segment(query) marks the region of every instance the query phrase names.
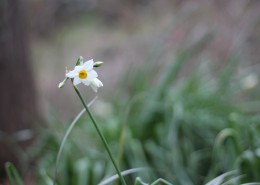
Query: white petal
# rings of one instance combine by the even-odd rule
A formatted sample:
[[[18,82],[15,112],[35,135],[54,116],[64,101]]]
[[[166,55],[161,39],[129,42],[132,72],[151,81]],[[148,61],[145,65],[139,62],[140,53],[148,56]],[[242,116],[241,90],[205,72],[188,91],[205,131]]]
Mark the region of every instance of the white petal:
[[[95,92],[97,92],[97,89],[102,86],[104,85],[102,83],[99,79],[95,78],[90,81],[90,85]]]
[[[81,81],[83,82],[83,83],[88,86],[90,85],[90,81],[87,79],[85,79]]]
[[[103,83],[98,79],[97,80],[98,82],[100,87],[103,87]]]
[[[98,87],[98,84],[95,79],[91,81],[91,84],[97,87]]]
[[[93,81],[96,85],[98,87],[102,87],[103,85],[103,84],[99,79],[95,78],[94,80],[93,78]]]
[[[91,70],[86,73],[88,73],[88,77],[86,77],[90,80],[99,76],[98,75],[96,72],[97,71]]]
[[[71,70],[73,71],[69,71],[68,74],[67,72],[65,76],[69,78],[75,78],[73,77],[77,76],[77,71],[75,70]]]
[[[76,76],[73,81],[73,83],[75,86],[79,84],[80,82],[81,84],[81,79],[80,78]]]
[[[77,72],[83,69],[84,69],[83,65],[79,66],[81,65],[77,66],[75,66],[74,70]]]
[[[84,69],[89,70],[93,69],[94,62],[93,59],[87,61],[82,65]]]

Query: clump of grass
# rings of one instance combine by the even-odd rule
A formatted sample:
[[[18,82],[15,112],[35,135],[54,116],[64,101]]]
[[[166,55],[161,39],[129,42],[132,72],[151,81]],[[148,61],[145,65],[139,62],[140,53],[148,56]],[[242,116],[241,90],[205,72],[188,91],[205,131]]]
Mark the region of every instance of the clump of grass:
[[[158,66],[158,62],[146,62],[143,67],[134,70],[123,78],[123,84],[115,94],[115,100],[111,99],[111,115],[104,117],[99,117],[100,125],[110,144],[113,153],[118,154],[117,162],[122,170],[135,169],[142,167],[149,168],[149,170],[136,171],[126,177],[127,184],[167,183],[188,185],[203,184],[233,184],[229,181],[235,174],[235,183],[259,182],[260,167],[259,163],[260,137],[259,125],[260,121],[259,106],[255,101],[259,96],[259,86],[243,86],[244,80],[247,76],[258,72],[252,68],[248,68],[238,72],[237,67],[241,65],[238,57],[231,56],[226,66],[219,70],[214,70],[209,62],[201,62],[187,74],[181,75],[183,69],[196,59],[204,60],[199,54],[208,43],[210,34],[191,47],[180,51],[170,64]],[[96,136],[94,127],[89,124],[89,118],[83,116],[79,120],[78,125],[74,127],[64,147],[63,155],[60,159],[60,169],[58,179],[59,184],[73,184],[78,185],[97,184],[108,178],[113,177],[113,168],[104,152],[102,144]],[[38,141],[38,150],[31,150],[39,158],[36,169],[40,172],[37,184],[49,183],[55,167],[55,158],[65,130],[64,126],[55,123],[55,119],[49,126],[51,130],[56,130],[55,134],[47,130],[42,130],[42,135]],[[234,175],[233,169],[238,170]]]
[[[161,72],[155,76],[155,68],[147,69],[148,63],[142,68],[130,77],[131,80],[127,89],[133,90],[128,93],[130,99],[142,94],[146,94],[146,97],[133,104],[127,120],[128,130],[126,135],[124,148],[125,152],[123,160],[126,167],[133,167],[137,165],[146,166],[156,169],[150,178],[159,177],[166,179],[175,184],[202,184],[227,171],[238,169],[240,173],[245,175],[241,182],[255,181],[260,182],[258,174],[260,173],[258,160],[259,140],[259,127],[260,119],[258,110],[247,109],[255,100],[255,96],[251,96],[252,92],[259,91],[256,85],[251,90],[243,88],[241,83],[246,75],[250,75],[248,69],[237,75],[237,68],[240,62],[237,57],[231,57],[224,68],[213,72],[211,66],[207,63],[202,62],[186,76],[179,76],[182,68],[196,56],[207,40],[202,40],[201,42],[190,48],[179,53],[172,63],[161,69]],[[159,79],[155,83],[154,79]],[[118,103],[118,107],[123,106]]]

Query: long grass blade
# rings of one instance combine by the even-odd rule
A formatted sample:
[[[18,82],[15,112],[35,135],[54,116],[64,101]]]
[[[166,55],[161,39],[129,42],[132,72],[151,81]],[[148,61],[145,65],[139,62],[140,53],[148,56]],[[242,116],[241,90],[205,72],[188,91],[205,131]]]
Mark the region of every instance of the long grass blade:
[[[9,180],[11,185],[24,185],[24,184],[18,172],[13,164],[9,162],[8,161],[5,165],[5,167]]]
[[[62,140],[58,153],[56,161],[55,170],[54,182],[53,185],[55,185],[57,178],[56,180],[57,176],[58,166],[61,156],[63,149],[67,139],[73,128],[76,124],[77,122],[86,110],[84,109],[79,113],[78,114],[72,122],[66,132]],[[97,97],[95,97],[87,106],[89,107],[96,101]]]
[[[134,173],[146,170],[149,168],[134,168],[132,169],[126,170],[121,172],[122,176],[128,175]],[[114,181],[119,178],[117,174],[115,175],[114,175],[103,181],[98,184],[99,185],[105,185],[110,183]]]
[[[217,177],[211,181],[206,184],[207,185],[220,185],[224,180],[226,178],[230,176],[235,174],[235,171],[229,171],[231,172],[227,172]]]

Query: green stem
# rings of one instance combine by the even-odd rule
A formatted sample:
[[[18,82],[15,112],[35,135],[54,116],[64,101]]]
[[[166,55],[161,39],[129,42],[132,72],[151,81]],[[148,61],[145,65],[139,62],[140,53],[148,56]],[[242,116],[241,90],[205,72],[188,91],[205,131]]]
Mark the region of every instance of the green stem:
[[[118,168],[114,159],[112,155],[111,151],[103,134],[99,128],[92,114],[87,106],[80,93],[76,86],[73,85],[74,89],[79,97],[83,105],[86,110],[87,113],[89,114],[90,118],[94,125],[104,145],[114,166],[121,182],[124,185],[126,185],[126,183],[123,177],[120,172],[119,168]]]

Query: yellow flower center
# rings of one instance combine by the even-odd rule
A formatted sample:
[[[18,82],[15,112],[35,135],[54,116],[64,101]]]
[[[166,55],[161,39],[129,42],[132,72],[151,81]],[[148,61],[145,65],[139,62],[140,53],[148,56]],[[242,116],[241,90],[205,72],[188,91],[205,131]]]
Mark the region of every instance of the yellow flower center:
[[[86,71],[87,70],[82,69],[84,70],[80,70],[78,74],[79,78],[82,79],[86,79],[88,75]]]

